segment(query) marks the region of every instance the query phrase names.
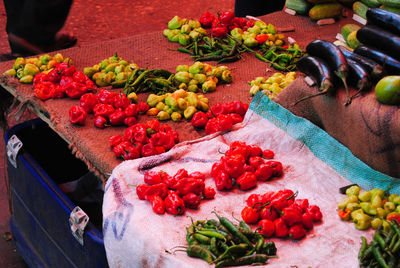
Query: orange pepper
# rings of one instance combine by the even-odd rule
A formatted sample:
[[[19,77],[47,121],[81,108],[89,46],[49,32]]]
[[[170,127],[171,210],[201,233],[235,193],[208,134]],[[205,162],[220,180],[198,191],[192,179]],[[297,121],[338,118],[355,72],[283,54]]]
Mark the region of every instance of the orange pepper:
[[[342,209],[338,211],[338,214],[341,219],[346,221],[350,219],[351,211],[348,209]]]

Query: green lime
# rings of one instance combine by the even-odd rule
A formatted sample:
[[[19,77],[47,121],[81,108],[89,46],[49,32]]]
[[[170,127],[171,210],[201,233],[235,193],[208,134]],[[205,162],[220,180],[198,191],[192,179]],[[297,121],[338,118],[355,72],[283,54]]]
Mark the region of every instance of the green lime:
[[[378,101],[385,104],[396,105],[400,105],[400,76],[387,76],[383,78],[376,84],[375,90],[375,94]]]

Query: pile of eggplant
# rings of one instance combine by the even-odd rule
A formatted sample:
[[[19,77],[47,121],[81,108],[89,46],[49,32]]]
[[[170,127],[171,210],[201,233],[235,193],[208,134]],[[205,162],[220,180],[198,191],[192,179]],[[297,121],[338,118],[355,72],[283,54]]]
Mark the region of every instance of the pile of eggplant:
[[[313,40],[306,48],[307,56],[302,57],[296,64],[297,69],[304,73],[315,81],[318,86],[319,93],[301,99],[294,104],[296,104],[306,99],[320,95],[334,93],[338,87],[345,86],[347,99],[345,105],[350,104],[353,98],[361,92],[370,90],[375,83],[381,78],[386,75],[393,75],[400,74],[400,14],[377,8],[370,8],[367,12],[367,18],[368,24],[357,31],[357,39],[362,43],[352,51],[343,46],[337,46],[330,42],[325,40]],[[358,90],[351,97],[349,93],[348,86]]]

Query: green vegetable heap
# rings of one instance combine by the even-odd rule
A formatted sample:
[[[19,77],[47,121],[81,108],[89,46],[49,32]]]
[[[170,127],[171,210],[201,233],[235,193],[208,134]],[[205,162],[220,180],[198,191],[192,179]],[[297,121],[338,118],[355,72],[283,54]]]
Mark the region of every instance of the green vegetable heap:
[[[252,230],[243,220],[238,225],[233,223],[229,220],[216,214],[219,221],[211,219],[209,220],[199,220],[193,223],[187,229],[186,239],[189,245],[186,249],[188,256],[202,259],[210,263],[215,263],[215,267],[233,266],[259,264],[265,264],[269,258],[275,257],[277,250],[273,241],[265,241],[262,235]]]
[[[62,62],[68,62],[71,64],[73,64],[71,59],[67,58],[64,59],[63,54],[58,53],[53,56],[46,54],[42,55],[38,57],[27,58],[19,57],[14,61],[13,68],[8,70],[3,73],[7,76],[13,77],[17,77],[21,83],[27,84],[32,83],[35,75],[41,72],[47,73],[53,69],[58,64]]]

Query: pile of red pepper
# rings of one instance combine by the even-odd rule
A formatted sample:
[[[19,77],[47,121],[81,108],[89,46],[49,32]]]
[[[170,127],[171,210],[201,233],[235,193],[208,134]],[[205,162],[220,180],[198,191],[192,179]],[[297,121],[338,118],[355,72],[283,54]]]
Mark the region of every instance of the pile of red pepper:
[[[239,101],[232,101],[234,102],[224,103],[225,104],[218,103],[211,107],[207,113],[201,112],[195,113],[191,120],[191,124],[196,128],[205,128],[206,134],[214,133],[220,131],[225,131],[230,129],[234,124],[242,122],[245,115],[248,109],[248,104],[243,103]]]
[[[197,209],[200,204],[202,199],[213,199],[216,193],[212,187],[205,187],[205,174],[198,171],[193,172],[189,174],[187,170],[183,169],[179,169],[175,175],[171,176],[162,171],[149,171],[144,174],[144,183],[137,186],[136,191],[137,195],[140,200],[146,200],[150,202],[154,212],[158,214],[163,214],[166,212],[175,215],[181,215],[185,213],[186,208]]]
[[[248,190],[257,186],[257,181],[267,181],[274,177],[280,177],[283,173],[283,168],[281,163],[277,161],[265,161],[264,158],[270,159],[274,157],[274,152],[270,150],[262,150],[258,145],[247,145],[245,142],[235,141],[230,144],[230,147],[221,158],[219,162],[214,163],[211,170],[211,176],[215,179],[216,188],[219,190],[231,190],[236,185],[242,190]]]
[[[175,144],[179,142],[179,138],[178,133],[169,126],[160,124],[159,120],[153,119],[155,120],[148,121],[144,124],[137,124],[130,126],[125,130],[124,135],[114,135],[109,137],[109,143],[116,157],[126,160],[160,154],[172,148]]]
[[[84,94],[90,90],[95,89],[94,83],[81,71],[77,71],[75,65],[69,65],[67,61],[56,65],[54,69],[47,73],[40,73],[36,74],[33,80],[34,91],[34,95],[38,98],[42,100],[46,100],[52,98],[62,98],[66,95],[71,98],[75,99],[79,98]]]
[[[130,99],[123,93],[119,93],[106,90],[101,90],[95,94],[91,93],[85,93],[80,98],[80,104],[72,106],[70,110],[70,119],[71,123],[83,125],[88,114],[93,113],[95,117],[94,120],[94,125],[99,128],[104,128],[108,126],[117,126],[122,125],[131,126],[136,124],[138,115],[146,113],[149,108],[148,104],[144,102],[139,102],[138,104],[132,103]]]
[[[281,238],[285,238],[288,237],[295,240],[299,240],[306,236],[307,231],[312,229],[315,223],[322,221],[322,214],[319,207],[316,205],[309,205],[308,199],[296,199],[297,191],[295,194],[290,188],[276,192],[267,192],[263,194],[251,194],[246,201],[247,205],[241,212],[242,219],[249,224],[258,224],[257,231],[265,237],[269,238],[273,236]]]
[[[201,24],[204,28],[211,28],[211,35],[215,37],[225,37],[232,29],[236,28],[240,28],[244,30],[250,27],[254,26],[254,20],[252,19],[249,20],[245,18],[239,17],[235,17],[234,12],[229,11],[218,13],[218,16],[216,17],[212,14],[207,11],[202,14],[199,20]]]

